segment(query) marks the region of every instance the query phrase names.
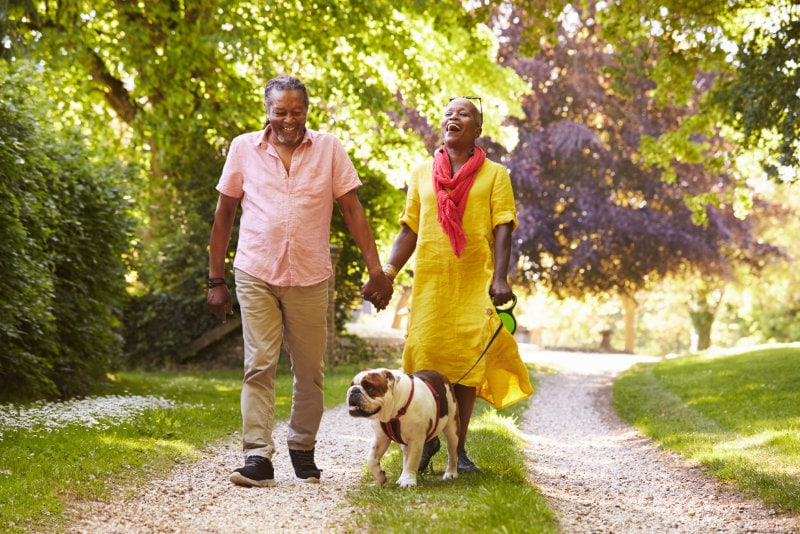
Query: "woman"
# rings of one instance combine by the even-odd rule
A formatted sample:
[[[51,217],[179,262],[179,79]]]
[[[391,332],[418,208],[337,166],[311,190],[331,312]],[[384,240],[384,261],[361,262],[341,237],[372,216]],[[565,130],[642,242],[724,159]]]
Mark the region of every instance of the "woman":
[[[434,158],[415,169],[409,181],[406,204],[401,219],[401,228],[384,271],[391,280],[416,250],[411,312],[403,361],[404,371],[409,373],[425,369],[434,369],[446,375],[454,385],[459,408],[460,423],[458,451],[458,472],[481,471],[467,456],[465,449],[466,436],[476,397],[481,397],[499,409],[530,396],[532,389],[514,337],[504,327],[494,308],[510,301],[514,297],[507,280],[512,232],[518,226],[510,177],[504,167],[487,159],[483,150],[475,144],[482,131],[482,114],[468,97],[450,99],[441,125],[445,144],[435,152]],[[425,444],[419,470],[424,470],[441,445],[437,437]]]

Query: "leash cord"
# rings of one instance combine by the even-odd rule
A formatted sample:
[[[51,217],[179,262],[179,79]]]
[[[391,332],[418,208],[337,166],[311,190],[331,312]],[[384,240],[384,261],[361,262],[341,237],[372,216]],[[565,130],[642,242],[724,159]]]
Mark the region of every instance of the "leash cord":
[[[486,346],[483,351],[473,364],[457,381],[453,383],[455,385],[460,383],[474,368],[485,355],[488,350],[501,330],[505,326],[501,320],[501,323],[492,336],[490,340]]]

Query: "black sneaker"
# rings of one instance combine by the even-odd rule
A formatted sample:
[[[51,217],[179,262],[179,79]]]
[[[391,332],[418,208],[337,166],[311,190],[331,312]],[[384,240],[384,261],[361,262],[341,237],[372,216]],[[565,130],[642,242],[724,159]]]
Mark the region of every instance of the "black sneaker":
[[[303,450],[289,449],[290,456],[295,472],[297,479],[304,482],[317,483],[320,481],[321,471],[316,465],[314,459],[314,449],[306,451]]]
[[[458,451],[457,473],[472,472],[481,472],[480,468],[471,461],[467,456],[465,451]]]
[[[273,466],[271,460],[262,456],[252,455],[245,458],[245,466],[234,470],[230,477],[231,482],[238,485],[248,487],[271,487],[275,485]]]
[[[437,436],[425,442],[422,452],[418,469],[418,472],[422,473],[428,468],[431,458],[441,449],[441,443],[439,437]],[[432,464],[431,466],[431,472],[433,472]]]

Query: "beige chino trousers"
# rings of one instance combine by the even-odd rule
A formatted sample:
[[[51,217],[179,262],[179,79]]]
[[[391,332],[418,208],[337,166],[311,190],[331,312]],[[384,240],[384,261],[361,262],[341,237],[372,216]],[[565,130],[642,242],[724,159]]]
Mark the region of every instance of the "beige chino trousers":
[[[290,356],[292,372],[294,376],[291,411],[288,427],[287,444],[290,449],[309,450],[315,447],[317,434],[324,409],[323,389],[324,371],[324,353],[326,349],[328,292],[327,281],[309,287],[286,287],[274,286],[236,269],[235,274],[237,296],[241,310],[244,345],[244,376],[241,397],[241,408],[243,423],[242,437],[245,456],[256,455],[272,458],[275,448],[272,436],[275,416],[275,380],[282,342]]]

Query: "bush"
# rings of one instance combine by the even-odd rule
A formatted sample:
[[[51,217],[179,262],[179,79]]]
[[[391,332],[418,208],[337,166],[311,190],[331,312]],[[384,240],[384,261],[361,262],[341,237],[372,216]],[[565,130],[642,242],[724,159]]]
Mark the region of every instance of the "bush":
[[[133,170],[115,162],[94,160],[87,151],[78,132],[62,131],[56,135],[44,117],[31,89],[37,87],[36,72],[24,70],[13,72],[3,64],[0,86],[0,267],[3,273],[0,283],[0,380],[4,385],[0,398],[66,397],[85,393],[91,384],[105,375],[110,357],[121,349],[121,339],[117,332],[116,308],[125,296],[125,264],[122,258],[132,235],[133,223],[123,184]]]

